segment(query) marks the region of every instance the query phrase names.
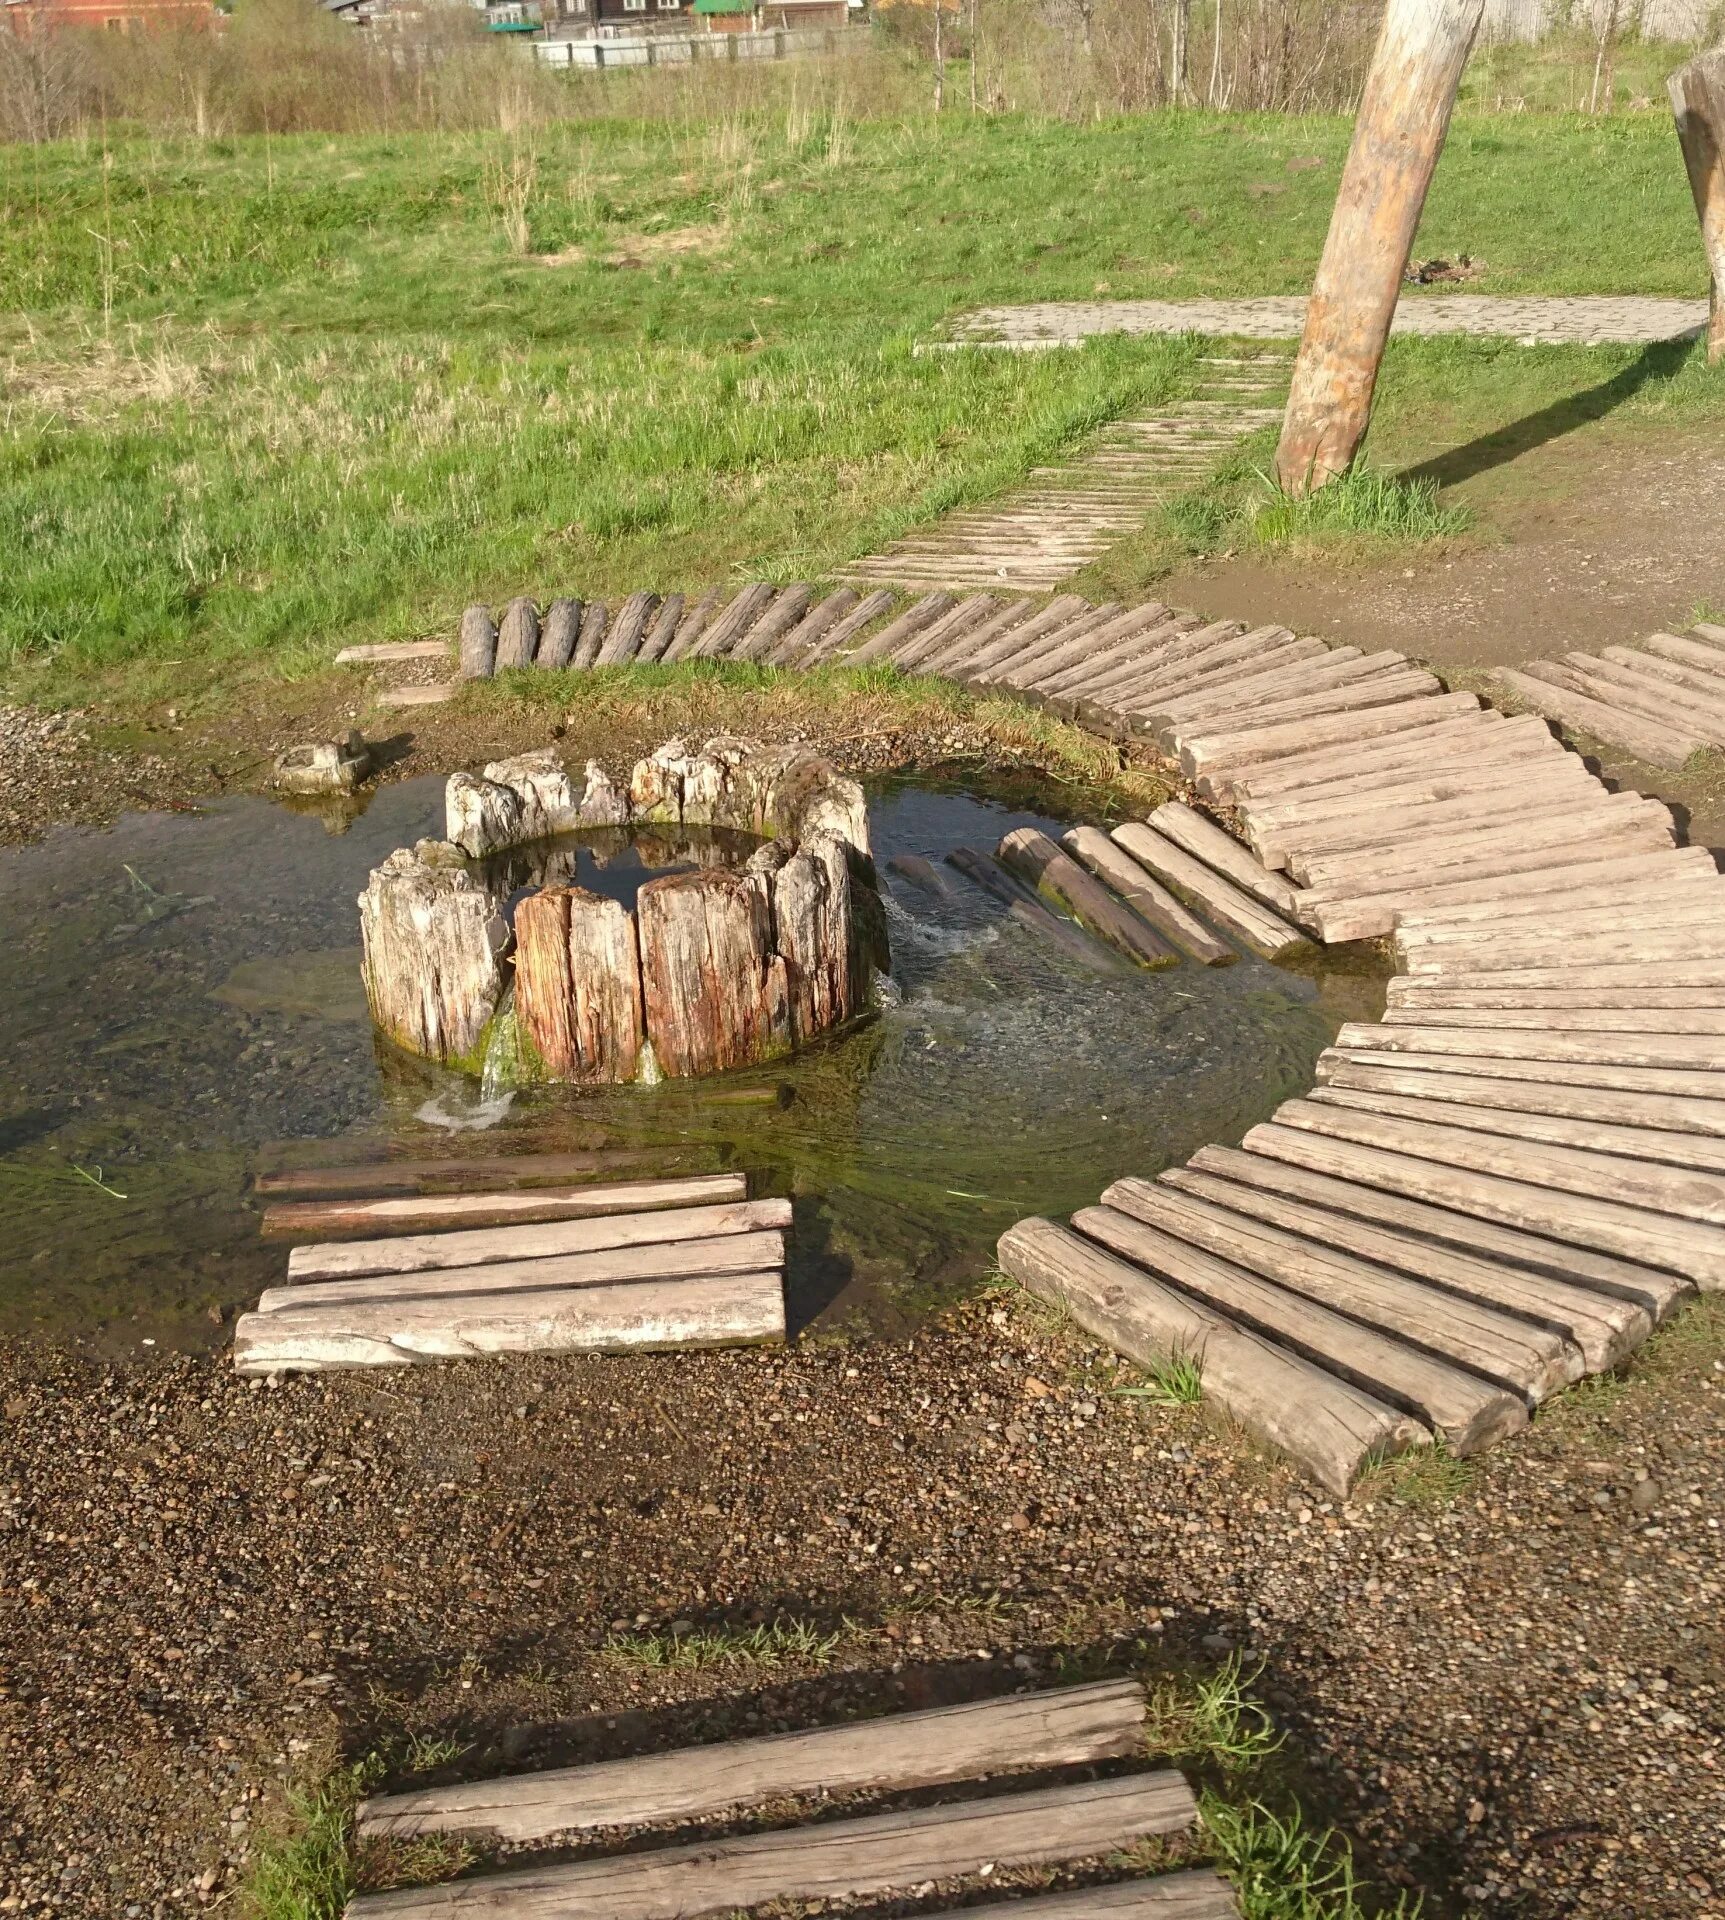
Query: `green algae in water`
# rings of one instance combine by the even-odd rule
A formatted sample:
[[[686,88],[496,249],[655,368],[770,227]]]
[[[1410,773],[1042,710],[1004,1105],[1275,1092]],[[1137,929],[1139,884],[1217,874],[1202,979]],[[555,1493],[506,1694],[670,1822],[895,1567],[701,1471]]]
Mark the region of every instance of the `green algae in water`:
[[[1079,973],[942,862],[957,844],[988,849],[1013,826],[1064,827],[1041,789],[989,795],[893,783],[871,795],[871,821],[894,946],[894,981],[878,1015],[768,1069],[704,1081],[596,1090],[500,1085],[480,1113],[480,1086],[376,1044],[360,1008],[355,897],[389,850],[440,830],[443,782],[428,778],[381,790],[342,835],[260,798],[217,801],[198,814],[130,814],[107,833],[60,832],[39,846],[0,854],[0,904],[18,964],[0,1008],[0,1194],[14,1229],[0,1254],[0,1331],[29,1329],[122,1352],[219,1340],[211,1309],[230,1314],[281,1276],[283,1248],[260,1240],[249,1176],[264,1162],[478,1151],[480,1141],[421,1118],[430,1108],[491,1123],[484,1145],[503,1153],[642,1143],[662,1150],[666,1171],[745,1170],[753,1190],[796,1199],[790,1287],[794,1323],[825,1333],[894,1332],[984,1276],[1000,1230],[1026,1212],[1069,1213],[1122,1173],[1151,1174],[1212,1140],[1232,1140],[1309,1082],[1314,1059],[1340,1021],[1376,1011],[1373,980],[1286,972],[1248,958],[1231,968]],[[917,885],[889,868],[892,855],[922,856],[947,885]],[[121,1201],[72,1170],[97,1170]]]

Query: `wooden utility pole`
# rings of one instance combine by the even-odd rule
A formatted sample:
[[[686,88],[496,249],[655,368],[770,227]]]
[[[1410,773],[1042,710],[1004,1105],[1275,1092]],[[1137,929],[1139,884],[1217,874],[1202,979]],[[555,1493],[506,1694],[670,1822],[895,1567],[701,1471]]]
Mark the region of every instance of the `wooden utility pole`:
[[[1712,276],[1711,320],[1707,337],[1707,359],[1710,366],[1725,360],[1725,52],[1715,52],[1700,57],[1671,76],[1668,85],[1682,150],[1702,229],[1703,242]]]
[[[1485,0],[1388,0],[1307,317],[1277,456],[1277,471],[1284,489],[1299,495],[1346,470],[1365,435],[1381,359],[1426,196],[1449,124],[1463,68],[1481,22]]]

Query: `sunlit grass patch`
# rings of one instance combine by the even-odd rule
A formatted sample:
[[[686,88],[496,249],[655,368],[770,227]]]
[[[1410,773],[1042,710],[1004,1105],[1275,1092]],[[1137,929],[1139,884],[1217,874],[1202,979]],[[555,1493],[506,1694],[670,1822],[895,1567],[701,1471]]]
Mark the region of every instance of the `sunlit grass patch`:
[[[1149,1752],[1208,1763],[1230,1773],[1260,1765],[1282,1746],[1282,1737],[1262,1707],[1251,1697],[1248,1684],[1257,1676],[1245,1674],[1239,1655],[1232,1655],[1215,1671],[1157,1677],[1150,1683],[1145,1742]]]
[[[787,1618],[746,1628],[713,1627],[616,1634],[605,1642],[602,1652],[607,1661],[648,1671],[689,1671],[727,1667],[743,1667],[770,1670],[791,1662],[824,1665],[831,1659],[841,1637],[838,1632],[825,1632],[807,1622]]]
[[[1201,1818],[1219,1867],[1235,1887],[1243,1920],[1413,1920],[1422,1906],[1417,1897],[1401,1896],[1389,1907],[1368,1900],[1356,1874],[1350,1849],[1337,1834],[1311,1827],[1297,1807],[1280,1813],[1256,1801],[1233,1802],[1214,1792],[1205,1792],[1200,1801]]]
[[[1145,1368],[1145,1380],[1141,1383],[1113,1387],[1111,1391],[1119,1397],[1142,1400],[1160,1406],[1181,1406],[1197,1404],[1203,1396],[1202,1360],[1190,1354],[1177,1352],[1164,1358],[1152,1360]]]
[[[1286,492],[1265,476],[1259,476],[1262,491],[1256,503],[1247,503],[1244,522],[1252,540],[1259,545],[1285,545],[1341,539],[1363,539],[1417,543],[1456,537],[1471,526],[1471,515],[1463,508],[1440,505],[1437,481],[1394,475],[1361,463],[1301,497]]]

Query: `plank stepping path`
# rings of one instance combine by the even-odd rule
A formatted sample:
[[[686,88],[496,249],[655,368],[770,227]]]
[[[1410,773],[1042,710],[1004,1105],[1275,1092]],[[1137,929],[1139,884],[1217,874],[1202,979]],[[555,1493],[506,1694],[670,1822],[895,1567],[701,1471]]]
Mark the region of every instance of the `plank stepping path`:
[[[264,1232],[353,1236],[303,1241],[290,1250],[284,1283],[265,1290],[255,1311],[239,1316],[234,1333],[235,1368],[244,1375],[406,1365],[428,1360],[509,1353],[640,1352],[782,1342],[785,1337],[784,1269],[792,1206],[783,1198],[749,1199],[740,1173],[552,1185],[549,1177],[588,1169],[599,1155],[541,1155],[455,1174],[395,1174],[384,1164],[364,1192],[365,1169],[267,1176]],[[291,1189],[314,1197],[274,1198]]]
[[[669,595],[640,629],[663,636],[662,658],[744,657],[789,670],[853,664],[929,673],[1040,704],[1108,736],[1150,738],[1180,769],[1194,801],[1053,843],[1033,834],[953,856],[956,869],[1000,900],[1018,926],[1098,965],[1224,964],[1241,949],[1278,959],[1315,944],[1389,940],[1398,967],[1381,1021],[1346,1025],[1318,1064],[1316,1086],[1245,1136],[1148,1179],[1131,1168],[1069,1222],[1026,1220],[1001,1239],[1002,1268],[1149,1369],[1195,1361],[1207,1396],[1326,1487],[1343,1493],[1374,1463],[1439,1441],[1463,1454],[1518,1432],[1554,1391],[1621,1364],[1689,1295],[1725,1286],[1725,889],[1710,853],[1684,844],[1663,802],[1603,786],[1539,713],[1500,713],[1395,651],[1370,652],[1151,604],[1098,606],[1074,594],[971,592],[952,579],[921,592],[758,585],[690,606]],[[1637,653],[1701,678],[1725,655],[1725,630],[1703,627]],[[1694,731],[1706,689],[1676,679]]]
[[[1115,1771],[1097,1779],[1095,1768],[1129,1765],[1145,1755],[1145,1694],[1136,1680],[1108,1680],[1041,1693],[1020,1694],[812,1729],[373,1798],[358,1808],[355,1831],[362,1842],[454,1833],[524,1845],[559,1840],[559,1853],[433,1884],[355,1895],[347,1905],[347,1920],[425,1920],[480,1912],[527,1920],[686,1920],[779,1902],[922,1894],[934,1883],[979,1882],[1020,1867],[1121,1871],[1113,1856],[1149,1840],[1172,1842],[1195,1833],[1199,1811],[1187,1781],[1174,1769]],[[1088,1920],[1091,1915],[1145,1916],[1147,1920],[1239,1920],[1228,1883],[1211,1870],[1191,1868],[1084,1884],[998,1909],[1036,1920]],[[682,1843],[664,1830],[628,1851],[567,1855],[583,1835],[714,1822],[791,1797],[953,1789],[907,1810],[846,1810],[838,1816]],[[1012,1776],[1080,1773],[1052,1784],[1012,1785]],[[923,1911],[953,1911],[950,1899]]]
[[[1725,746],[1725,625],[1698,623],[1685,634],[1656,633],[1635,646],[1607,646],[1597,655],[1574,652],[1493,673],[1493,685],[1510,700],[1574,731],[1621,747],[1646,764],[1671,769],[1681,768],[1697,751]]]

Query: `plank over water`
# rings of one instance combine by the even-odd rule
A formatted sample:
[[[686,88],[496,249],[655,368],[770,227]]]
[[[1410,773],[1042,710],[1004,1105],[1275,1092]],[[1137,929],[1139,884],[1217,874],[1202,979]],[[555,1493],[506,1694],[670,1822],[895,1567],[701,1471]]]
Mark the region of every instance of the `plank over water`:
[[[252,1188],[257,1194],[303,1198],[329,1198],[421,1192],[452,1188],[469,1192],[566,1180],[579,1175],[610,1171],[651,1157],[645,1150],[599,1149],[590,1151],[432,1160],[375,1160],[340,1165],[266,1170],[255,1175]]]
[[[293,1280],[324,1280],[372,1274],[404,1274],[706,1238],[711,1236],[789,1229],[792,1203],[783,1197],[610,1214],[594,1218],[298,1246],[289,1252],[288,1275]]]
[[[1305,934],[1151,826],[1130,821],[1114,829],[1111,837],[1150,873],[1193,907],[1264,957],[1273,958],[1289,952],[1310,949],[1311,943]]]
[[[514,1353],[631,1353],[784,1341],[785,1325],[782,1272],[769,1272],[511,1293],[472,1294],[242,1314],[234,1327],[234,1363],[242,1375],[406,1365],[425,1360]]]
[[[1136,964],[1153,970],[1178,963],[1178,955],[1143,919],[1037,829],[1022,828],[1005,835],[997,850],[997,858],[1038,891],[1055,901],[1098,938],[1120,951]]]
[[[557,1833],[685,1820],[811,1792],[834,1793],[871,1787],[909,1788],[1042,1767],[1091,1763],[1141,1750],[1146,1699],[1140,1682],[1116,1679],[1045,1692],[1001,1697],[801,1731],[563,1768],[475,1783],[416,1790],[362,1801],[355,1819],[360,1837],[401,1837],[432,1832],[487,1832],[518,1843]]]
[[[347,1906],[348,1920],[431,1920],[435,1917],[493,1913],[514,1920],[694,1920],[694,1916],[735,1912],[776,1900],[830,1899],[910,1888],[995,1867],[1010,1868],[1090,1858],[1119,1851],[1143,1839],[1186,1831],[1196,1821],[1196,1802],[1180,1773],[1165,1771],[814,1824],[720,1840],[552,1865],[356,1897]]]
[[[1062,846],[1156,930],[1202,964],[1216,966],[1233,964],[1238,955],[1105,833],[1094,827],[1077,827],[1062,836]]]
[[[266,1207],[261,1224],[265,1234],[366,1232],[386,1228],[499,1225],[742,1200],[746,1194],[746,1178],[740,1174],[717,1174],[682,1178],[599,1184],[560,1189],[529,1189],[478,1194],[436,1194],[368,1200],[286,1202]]]
[[[1331,1492],[1344,1497],[1364,1471],[1382,1460],[1431,1441],[1421,1422],[1167,1285],[1089,1240],[1046,1219],[1029,1219],[1010,1228],[998,1244],[1001,1269],[1032,1292],[1063,1307],[1080,1326],[1138,1364],[1153,1369],[1184,1358],[1200,1364],[1204,1395],[1266,1443],[1279,1449]]]
[[[1166,1277],[1186,1293],[1377,1398],[1408,1409],[1430,1425],[1457,1455],[1475,1451],[1525,1426],[1529,1412],[1521,1399],[1502,1385],[1481,1378],[1185,1239],[1108,1207],[1092,1207],[1074,1215],[1074,1228],[1152,1273]]]
[[[384,1274],[318,1282],[298,1281],[264,1290],[257,1305],[260,1312],[295,1310],[314,1305],[335,1305],[486,1292],[522,1292],[544,1289],[775,1270],[784,1266],[786,1242],[783,1232],[763,1231],[480,1265],[409,1274]]]

